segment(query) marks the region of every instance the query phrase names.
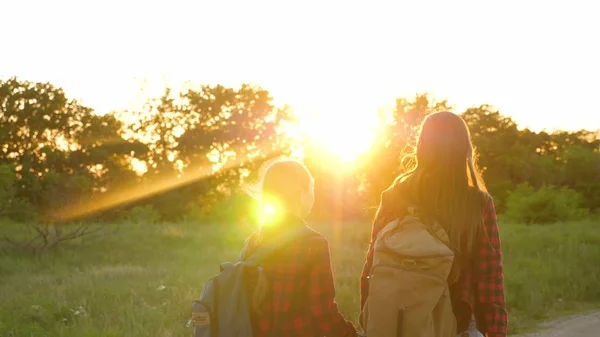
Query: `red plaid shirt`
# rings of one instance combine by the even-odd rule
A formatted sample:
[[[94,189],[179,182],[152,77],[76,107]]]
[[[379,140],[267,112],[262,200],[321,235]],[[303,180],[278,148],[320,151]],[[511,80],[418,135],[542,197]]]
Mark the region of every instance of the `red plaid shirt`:
[[[457,320],[457,329],[459,333],[468,329],[472,315],[474,315],[477,323],[477,328],[488,337],[505,337],[507,333],[507,313],[505,307],[502,255],[501,246],[494,204],[491,196],[486,203],[484,210],[484,222],[487,235],[483,231],[476,246],[478,253],[473,256],[473,268],[465,268],[456,284],[451,285],[450,289],[454,313]],[[368,296],[369,285],[368,278],[373,261],[373,243],[379,231],[390,221],[389,205],[385,211],[381,206],[388,203],[387,191],[382,194],[382,203],[373,227],[370,245],[361,277],[361,308],[363,307]]]
[[[252,310],[251,315],[253,323],[255,337],[271,336],[286,337],[298,336],[307,337],[356,337],[357,333],[353,324],[344,319],[337,307],[330,255],[329,243],[321,234],[313,236],[300,238],[293,241],[285,247],[265,258],[262,264],[268,283],[267,297],[262,305],[260,314]],[[257,281],[256,269],[249,269],[246,277],[248,290],[252,293]],[[249,252],[253,251],[250,245]]]

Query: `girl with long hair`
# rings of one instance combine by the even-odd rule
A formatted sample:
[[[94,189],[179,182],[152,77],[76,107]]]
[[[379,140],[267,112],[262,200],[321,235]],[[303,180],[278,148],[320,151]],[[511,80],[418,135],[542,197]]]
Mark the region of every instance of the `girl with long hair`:
[[[365,305],[368,296],[370,275],[374,252],[374,243],[380,230],[392,221],[407,215],[409,206],[415,206],[420,210],[419,215],[425,222],[437,221],[448,234],[450,248],[455,256],[451,274],[458,280],[450,285],[450,294],[459,336],[480,336],[497,337],[506,336],[507,326],[503,279],[502,253],[494,205],[474,162],[474,150],[467,125],[461,117],[451,112],[439,112],[429,115],[422,123],[416,146],[415,168],[398,177],[388,189],[382,193],[381,201],[373,223],[371,241],[361,277],[361,308]]]

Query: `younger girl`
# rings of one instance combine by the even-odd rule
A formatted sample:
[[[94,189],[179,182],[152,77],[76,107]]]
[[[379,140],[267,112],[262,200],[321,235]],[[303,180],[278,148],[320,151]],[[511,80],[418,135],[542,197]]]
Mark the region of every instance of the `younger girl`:
[[[265,271],[256,276],[257,269],[247,269],[246,284],[252,305],[251,315],[255,337],[272,336],[303,336],[351,337],[358,336],[355,327],[342,316],[338,309],[335,299],[335,292],[328,240],[320,234],[312,231],[312,235],[299,237],[263,259],[261,267]],[[264,172],[258,187],[263,202],[269,205],[272,218],[263,223],[260,230],[249,238],[248,254],[261,245],[271,240],[278,240],[286,231],[295,230],[306,225],[303,220],[309,214],[314,202],[314,180],[305,166],[297,161],[289,160],[279,160],[269,165]]]

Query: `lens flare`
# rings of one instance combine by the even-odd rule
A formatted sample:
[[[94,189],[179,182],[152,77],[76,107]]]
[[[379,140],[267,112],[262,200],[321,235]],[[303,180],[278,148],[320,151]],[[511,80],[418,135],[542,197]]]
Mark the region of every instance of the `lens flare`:
[[[272,205],[268,204],[263,207],[263,211],[266,216],[271,216],[275,215],[276,211],[275,207]]]
[[[261,225],[266,226],[270,226],[277,222],[281,217],[282,213],[282,209],[278,202],[274,201],[263,201],[259,203],[258,210],[258,218]]]

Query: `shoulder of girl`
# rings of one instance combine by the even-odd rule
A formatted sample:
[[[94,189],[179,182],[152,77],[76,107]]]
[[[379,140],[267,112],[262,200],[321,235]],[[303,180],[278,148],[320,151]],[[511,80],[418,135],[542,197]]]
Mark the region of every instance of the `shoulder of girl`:
[[[320,242],[324,241],[328,241],[327,239],[322,233],[311,228],[309,228],[311,232],[309,236],[311,238],[317,241],[321,241]]]
[[[493,205],[493,198],[488,192],[482,190],[478,191],[480,199],[481,197],[481,203],[486,209],[491,202]]]
[[[494,200],[492,196],[486,192],[485,204],[486,210],[487,208],[490,212],[491,211],[495,212],[495,207]]]
[[[310,247],[320,246],[324,244],[328,244],[328,241],[326,237],[319,232],[312,229],[310,229],[310,231],[303,239],[304,242]]]

